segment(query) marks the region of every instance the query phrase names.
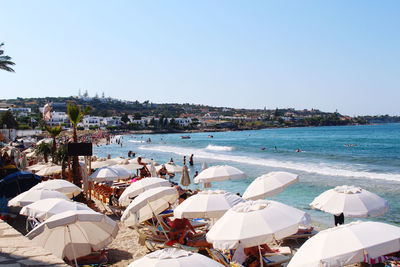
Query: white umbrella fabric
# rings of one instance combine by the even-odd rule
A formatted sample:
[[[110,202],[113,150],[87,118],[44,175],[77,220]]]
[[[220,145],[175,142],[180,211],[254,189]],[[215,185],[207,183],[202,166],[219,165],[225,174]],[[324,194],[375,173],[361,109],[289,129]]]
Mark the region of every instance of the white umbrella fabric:
[[[40,183],[31,188],[30,190],[46,190],[57,191],[64,194],[65,195],[70,198],[71,198],[78,195],[82,192],[82,189],[75,185],[65,180],[61,179],[55,179],[53,180],[48,180]]]
[[[174,217],[179,218],[219,218],[228,210],[234,206],[245,201],[242,198],[232,193],[220,190],[209,190],[207,191],[202,191],[190,197],[185,200],[179,205],[174,209]]]
[[[165,266],[172,267],[221,267],[225,266],[218,262],[207,257],[197,253],[193,253],[188,251],[175,248],[165,248],[167,249],[158,250],[154,252],[150,253],[139,259],[129,264],[128,267],[144,267],[142,266],[151,267],[161,267]]]
[[[149,171],[150,171],[150,175],[153,177],[156,177],[157,176],[157,172],[153,161],[153,159],[150,164]]]
[[[182,172],[182,170],[183,166],[173,165],[169,163],[168,163],[164,164],[164,165],[169,173],[178,173]],[[155,167],[157,172],[158,171],[162,168],[162,165]]]
[[[92,169],[96,169],[104,167],[111,166],[117,164],[117,162],[113,160],[108,160],[104,158],[100,158],[95,161],[91,162],[91,167]]]
[[[62,172],[62,167],[59,165],[51,164],[47,164],[47,165],[40,169],[36,174],[40,176],[48,176],[60,173]]]
[[[206,235],[207,241],[213,244],[214,248],[225,250],[226,249],[236,249],[240,243],[244,248],[256,246],[268,243],[275,240],[279,240],[296,233],[300,226],[305,226],[309,224],[310,220],[310,216],[306,213],[297,209],[275,201],[261,200],[251,201],[251,200],[236,205],[229,210],[214,224]]]
[[[288,267],[298,267],[343,266],[365,261],[365,260],[379,257],[400,250],[400,228],[392,225],[378,222],[358,222],[342,225],[322,231],[309,239],[300,247],[288,265]]]
[[[130,171],[120,166],[111,166],[107,167],[103,167],[98,169],[91,175],[90,176],[90,180],[95,181],[115,181],[119,179],[124,179],[128,178],[132,175]]]
[[[37,172],[41,170],[43,168],[47,166],[49,164],[47,164],[43,162],[39,163],[38,163],[34,165],[32,165],[28,167],[27,168],[28,171],[33,171]]]
[[[202,170],[204,170],[208,168],[207,164],[208,163],[204,162],[202,164]]]
[[[118,233],[118,227],[117,223],[105,215],[91,210],[81,210],[77,211],[66,211],[53,216],[33,229],[32,231],[27,234],[28,238],[33,240],[37,244],[50,251],[59,258],[66,258],[71,260],[88,255],[93,251],[97,251],[103,248],[107,245],[111,243]]]
[[[137,196],[141,193],[149,189],[159,187],[169,187],[170,183],[166,180],[161,178],[155,177],[147,177],[149,178],[144,178],[131,184],[124,190],[119,199],[119,204],[123,206],[127,206],[132,201],[129,199]]]
[[[10,206],[14,206],[23,207],[27,205],[31,204],[37,201],[45,199],[56,199],[54,198],[61,199],[66,201],[70,200],[65,195],[59,192],[54,191],[44,190],[36,189],[38,190],[31,189],[20,194],[15,197],[8,202],[9,207]]]
[[[252,200],[263,199],[266,197],[271,197],[283,191],[287,187],[292,184],[298,181],[298,175],[292,173],[286,172],[272,172],[261,176],[255,179],[247,188],[242,197],[247,200]]]
[[[188,169],[186,165],[183,166],[182,174],[180,182],[181,185],[186,187],[190,185],[191,181],[190,183],[190,178]]]
[[[140,194],[131,202],[122,215],[121,220],[126,226],[133,226],[138,224],[151,218],[155,215],[157,215],[166,209],[178,199],[178,192],[175,188],[171,187],[156,187],[148,190]]]
[[[234,167],[226,165],[217,165],[219,166],[214,166],[210,167],[203,171],[194,179],[196,183],[201,182],[226,181],[224,180],[235,180],[245,178],[248,176],[245,173]]]
[[[366,217],[370,216],[373,217],[380,216],[387,212],[389,208],[388,202],[384,199],[377,195],[359,187],[343,185],[326,191],[314,199],[310,206],[314,209],[318,209],[336,215],[343,213],[345,217]]]
[[[21,209],[20,214],[38,219],[43,220],[47,219],[54,215],[70,210],[92,210],[87,205],[77,202],[69,201],[64,199],[51,198],[47,199],[39,200],[35,202],[25,206]]]
[[[143,168],[143,167],[144,166],[137,163],[133,163],[135,162],[128,160],[130,159],[125,159],[123,160],[119,163],[118,164],[130,171],[137,170]]]

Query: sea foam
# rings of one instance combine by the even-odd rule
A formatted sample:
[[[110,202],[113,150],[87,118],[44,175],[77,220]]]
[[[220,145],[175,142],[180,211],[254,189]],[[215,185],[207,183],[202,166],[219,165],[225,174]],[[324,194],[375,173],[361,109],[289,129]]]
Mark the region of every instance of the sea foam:
[[[207,150],[216,151],[232,151],[233,149],[233,147],[227,146],[223,146],[213,145],[209,144],[205,149]]]
[[[227,161],[245,164],[255,165],[278,168],[282,168],[286,169],[329,176],[339,176],[351,178],[353,177],[358,178],[377,179],[395,181],[400,181],[400,174],[392,173],[381,173],[359,170],[352,168],[348,165],[322,163],[302,162],[296,162],[288,160],[282,160],[261,158],[252,156],[244,156],[228,154],[221,154],[209,152],[207,148],[205,149],[192,148],[172,146],[140,146],[139,149],[143,150],[170,153],[174,153],[180,155],[187,155],[194,154],[196,158],[201,158],[220,161]]]

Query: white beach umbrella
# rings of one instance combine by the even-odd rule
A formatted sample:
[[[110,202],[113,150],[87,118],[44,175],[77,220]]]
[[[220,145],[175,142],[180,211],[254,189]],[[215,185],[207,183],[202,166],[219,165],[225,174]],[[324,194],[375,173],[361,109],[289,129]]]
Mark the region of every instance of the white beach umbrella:
[[[121,220],[126,226],[133,226],[138,224],[151,218],[155,215],[157,215],[166,209],[178,199],[178,193],[176,189],[172,187],[156,187],[148,190],[140,194],[131,202],[122,215]]]
[[[217,165],[219,166],[214,166],[210,167],[203,171],[194,179],[196,183],[201,182],[226,181],[224,180],[235,180],[245,178],[248,176],[245,173],[234,167],[226,165]]]
[[[220,190],[216,190],[214,191],[210,190],[208,191],[202,191],[190,197],[185,200],[179,205],[174,209],[174,217],[179,218],[219,218],[228,210],[237,204],[244,202],[242,198],[232,193]]]
[[[41,189],[33,190],[32,189],[24,192],[11,199],[8,203],[9,206],[16,206],[23,207],[30,204],[40,200],[54,198],[66,200],[70,200],[65,195],[59,192],[46,190],[39,190]]]
[[[99,158],[98,160],[91,162],[91,167],[92,169],[96,169],[104,167],[111,166],[117,164],[117,162],[113,160],[108,160],[104,158]]]
[[[115,181],[115,180],[128,178],[132,175],[130,171],[126,169],[121,166],[111,166],[107,167],[103,167],[98,169],[91,175],[90,176],[90,180],[97,181]]]
[[[33,171],[37,172],[41,170],[43,168],[47,166],[47,164],[43,162],[39,163],[38,163],[34,165],[30,165],[32,166],[27,167],[27,171]]]
[[[384,199],[375,194],[361,188],[352,186],[342,185],[326,191],[314,199],[310,206],[314,209],[318,209],[336,215],[343,213],[345,217],[365,217],[369,216],[374,217],[379,216],[387,212],[389,208],[388,202]]]
[[[62,167],[60,165],[52,164],[46,164],[46,166],[45,166],[39,170],[36,174],[40,176],[48,176],[61,173],[62,171]]]
[[[202,164],[202,170],[204,170],[208,168],[207,164],[208,163],[204,162]]]
[[[128,267],[162,267],[166,266],[171,267],[221,267],[225,266],[218,262],[207,257],[197,253],[193,253],[188,251],[175,248],[166,248],[148,254],[141,258],[129,264]]]
[[[150,164],[151,163],[151,159],[144,158],[144,157],[139,156],[135,158],[130,160],[131,161],[135,162],[133,163],[138,163],[138,159],[139,157],[141,158],[141,162],[146,164]]]
[[[83,190],[77,186],[65,180],[61,179],[55,179],[53,180],[48,180],[40,183],[31,188],[30,190],[43,190],[41,189],[48,190],[57,191],[65,195],[70,198],[71,198],[80,194]]]
[[[400,250],[400,228],[392,225],[378,222],[358,222],[342,225],[322,231],[309,239],[300,247],[288,265],[288,267],[298,267],[343,266],[365,261],[365,259],[371,259],[391,253],[396,252]]]
[[[58,198],[51,198],[39,200],[35,202],[25,206],[21,209],[20,214],[23,215],[36,218],[42,220],[49,218],[54,215],[70,210],[93,210],[86,205],[81,203]],[[52,191],[55,192],[57,191]]]
[[[117,223],[103,214],[90,210],[80,210],[76,211],[66,211],[53,216],[30,231],[26,236],[42,247],[50,251],[59,258],[66,258],[71,260],[88,255],[93,251],[97,251],[103,248],[107,245],[111,243],[118,233],[118,227]]]
[[[151,161],[149,169],[150,173],[150,174],[152,177],[156,177],[157,175],[157,171],[156,169],[153,161]]]
[[[181,185],[186,187],[190,185],[191,181],[190,183],[190,178],[187,166],[185,164],[183,167],[182,174],[180,182]]]
[[[155,177],[147,177],[149,178],[144,178],[131,184],[124,190],[119,199],[119,203],[123,206],[128,206],[131,201],[132,200],[129,198],[133,198],[137,196],[141,193],[149,189],[159,187],[169,187],[170,183],[166,180],[161,178]]]
[[[279,240],[296,233],[300,226],[308,225],[311,217],[306,213],[297,209],[275,201],[261,200],[251,201],[251,200],[236,205],[226,212],[212,227],[206,236],[208,242],[212,243],[215,249],[236,249],[240,243],[244,248],[256,246],[268,243],[274,240]]]
[[[135,162],[128,160],[130,159],[125,159],[121,161],[117,164],[120,165],[125,168],[131,171],[136,170],[143,168],[143,167],[144,166],[137,163],[133,163]]]
[[[36,141],[36,145],[39,145],[44,142],[45,143],[52,143],[53,141],[53,139],[51,138],[46,138],[42,139],[37,142]]]
[[[292,184],[298,181],[298,175],[292,173],[286,172],[272,172],[261,176],[255,179],[247,188],[242,197],[247,200],[250,199],[252,200],[263,199],[266,197],[271,197],[283,191],[287,187]]]
[[[169,163],[165,163],[164,165],[169,173],[181,173],[182,171],[183,166],[173,165]],[[157,172],[162,168],[162,165],[158,165],[160,166],[155,167]]]

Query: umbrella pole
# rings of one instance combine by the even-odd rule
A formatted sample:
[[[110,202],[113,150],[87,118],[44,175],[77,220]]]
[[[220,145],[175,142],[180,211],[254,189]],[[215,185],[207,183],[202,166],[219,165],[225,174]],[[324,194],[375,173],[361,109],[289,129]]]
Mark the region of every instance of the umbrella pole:
[[[67,227],[71,243],[73,254],[74,256],[75,266],[78,267],[76,256],[73,244],[71,235],[69,226],[67,224]]]
[[[258,245],[259,254],[260,260],[260,266],[263,267],[263,262],[264,262],[261,251],[260,245]]]

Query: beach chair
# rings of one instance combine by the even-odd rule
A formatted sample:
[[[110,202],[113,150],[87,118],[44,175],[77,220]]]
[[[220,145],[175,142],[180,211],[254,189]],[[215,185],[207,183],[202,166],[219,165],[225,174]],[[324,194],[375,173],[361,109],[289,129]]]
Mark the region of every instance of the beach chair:
[[[216,249],[206,248],[206,250],[212,259],[227,267],[229,267],[231,266],[230,262],[224,254],[217,250]]]
[[[86,256],[85,256],[78,258],[77,259],[78,266],[94,266],[98,267],[103,266],[107,266],[108,259],[106,253],[107,255],[107,251],[106,249],[102,249],[104,250],[94,252]],[[71,266],[75,266],[75,261],[73,260],[71,261],[67,261]]]
[[[282,266],[282,264],[289,262],[291,258],[291,256],[289,256],[281,254],[274,254],[276,255],[268,256],[269,257],[264,256],[263,258],[264,262],[264,266],[274,266],[274,267],[278,266]]]
[[[29,232],[41,223],[40,221],[33,217],[29,217],[31,216],[27,217],[26,222],[26,231]]]
[[[303,244],[305,240],[317,234],[319,232],[314,229],[313,230],[307,233],[297,233],[287,237],[282,240],[284,241],[291,240],[295,241],[299,246],[301,241]]]

